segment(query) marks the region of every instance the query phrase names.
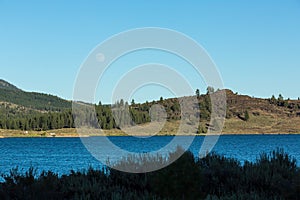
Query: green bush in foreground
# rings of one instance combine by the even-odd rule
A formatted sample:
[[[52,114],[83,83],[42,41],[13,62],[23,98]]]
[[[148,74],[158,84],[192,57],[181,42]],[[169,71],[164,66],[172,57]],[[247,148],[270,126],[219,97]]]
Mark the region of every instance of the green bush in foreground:
[[[104,168],[100,170],[89,169],[84,172],[79,172],[71,171],[70,174],[61,176],[51,172],[43,172],[37,176],[35,169],[31,168],[25,173],[19,173],[17,168],[12,170],[9,175],[3,175],[5,181],[0,184],[0,199],[299,199],[300,189],[300,173],[299,169],[296,165],[296,161],[280,149],[267,154],[263,154],[258,158],[256,162],[246,162],[243,166],[237,160],[212,153],[201,159],[196,159],[191,152],[186,152],[177,160],[167,167],[154,172],[144,173],[128,173],[122,172],[109,168]],[[158,156],[150,158],[144,158],[143,162],[139,162],[139,167],[143,168],[150,162],[168,162],[168,160]],[[134,156],[115,164],[124,166],[130,162],[134,162]],[[177,153],[181,153],[182,149],[178,148],[176,152],[170,154],[169,157],[173,156]]]

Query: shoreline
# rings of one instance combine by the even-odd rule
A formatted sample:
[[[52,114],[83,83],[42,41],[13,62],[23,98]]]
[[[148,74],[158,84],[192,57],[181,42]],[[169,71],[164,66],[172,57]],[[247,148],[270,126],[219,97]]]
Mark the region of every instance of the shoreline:
[[[170,128],[162,130],[156,134],[151,134],[151,132],[147,131],[143,133],[142,130],[135,131],[131,134],[127,134],[123,131],[119,129],[112,129],[108,130],[85,128],[84,127],[80,129],[72,128],[68,128],[58,129],[43,131],[28,131],[5,129],[0,129],[0,139],[5,138],[56,138],[93,137],[99,137],[116,136],[121,137],[128,136],[139,137],[144,138],[154,136],[211,136],[215,135],[219,136],[230,135],[300,135],[300,131],[296,130],[282,130],[282,132],[277,130],[260,130],[255,129],[251,130],[247,129],[241,129],[237,130],[231,129],[229,130],[225,128],[222,133],[218,134],[219,133],[212,133],[208,134],[204,133],[196,134],[198,133],[182,133],[178,134],[176,130]],[[141,132],[141,134],[138,133]]]
[[[300,135],[300,133],[222,133],[220,134],[167,134],[147,135],[137,135],[117,134],[110,134],[104,135],[106,134],[100,135],[86,135],[70,134],[62,135],[64,134],[53,136],[49,136],[29,135],[8,135],[6,136],[0,135],[0,139],[11,138],[79,138],[98,137],[130,137],[128,136],[146,138],[154,136],[159,136],[157,137],[166,136],[196,136],[194,137],[201,136],[233,136],[252,135]]]

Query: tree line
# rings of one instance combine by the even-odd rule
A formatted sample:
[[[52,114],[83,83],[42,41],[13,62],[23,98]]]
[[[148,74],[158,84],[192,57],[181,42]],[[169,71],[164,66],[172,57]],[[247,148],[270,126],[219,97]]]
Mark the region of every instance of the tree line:
[[[125,109],[118,109],[119,114],[115,115],[120,117],[117,121],[113,114],[114,106],[106,105],[95,105],[96,117],[91,113],[90,109],[83,110],[77,115],[73,115],[72,110],[70,109],[58,112],[40,112],[32,110],[19,110],[16,108],[6,107],[2,104],[0,107],[0,129],[27,130],[48,130],[64,128],[75,128],[75,122],[76,117],[83,117],[84,121],[76,125],[81,126],[87,126],[100,127],[103,129],[109,129],[118,128],[126,123],[125,118]],[[133,120],[134,123],[139,124],[143,123],[150,122],[149,105],[140,105],[128,108],[130,112],[130,116]],[[96,120],[97,126],[95,124],[91,124]]]
[[[77,126],[86,126],[105,129],[110,129],[119,128],[136,124],[143,124],[151,121],[150,110],[151,106],[155,104],[159,104],[165,109],[167,116],[167,120],[181,120],[181,110],[179,100],[176,98],[162,100],[162,97],[160,100],[156,101],[141,103],[135,103],[133,99],[130,105],[122,99],[111,105],[102,105],[100,101],[97,105],[87,104],[81,108],[78,112],[72,112],[71,108],[60,111],[41,111],[30,109],[20,106],[16,106],[13,104],[9,106],[4,103],[0,104],[0,128],[3,129],[28,130],[48,130],[64,128],[75,128],[75,121]],[[209,95],[202,95],[198,98],[199,102],[200,113],[198,113],[201,119],[206,120],[210,119],[211,105]],[[155,116],[152,116],[152,120],[155,120]],[[94,109],[90,109],[92,105]]]
[[[14,103],[0,103],[0,129],[27,130],[33,130],[40,131],[65,128],[74,128],[75,126],[86,126],[105,129],[111,129],[138,124],[146,123],[151,121],[150,110],[152,105],[157,104],[162,105],[167,114],[167,120],[181,120],[181,110],[179,100],[178,98],[163,99],[163,97],[156,101],[141,103],[135,103],[133,98],[130,104],[122,99],[111,105],[104,105],[100,102],[97,104],[85,104],[79,112],[72,112],[70,102],[63,101],[59,98],[43,94],[33,93],[29,93],[21,91],[7,90],[2,96],[3,99],[11,98],[15,100]],[[196,115],[200,115],[200,119],[206,121],[210,119],[211,105],[209,94],[214,92],[213,87],[207,87],[207,93],[200,95],[199,89],[196,90],[196,96],[198,100],[198,104],[200,111],[198,109]],[[202,127],[200,132],[202,133],[206,132],[206,127]],[[34,96],[34,100],[30,103],[30,98]],[[95,112],[89,108],[92,106],[94,107]],[[151,120],[155,120],[153,115]],[[14,104],[21,102],[21,104]]]

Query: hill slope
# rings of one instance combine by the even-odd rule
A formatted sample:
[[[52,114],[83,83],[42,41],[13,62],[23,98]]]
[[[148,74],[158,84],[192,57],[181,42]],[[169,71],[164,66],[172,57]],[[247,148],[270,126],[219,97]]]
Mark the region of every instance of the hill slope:
[[[231,91],[227,89],[227,117],[223,131],[225,133],[278,133],[282,134],[289,133],[300,133],[300,100],[286,100],[278,98],[263,99],[259,98],[252,97],[245,95],[241,95],[235,94]],[[249,119],[245,121],[245,115],[246,111],[248,113]]]
[[[26,92],[19,89],[15,86],[3,80],[0,80],[0,129],[33,130],[50,130],[64,128],[74,128],[74,117],[71,111],[72,102],[51,95],[32,92]],[[226,120],[224,126],[223,133],[243,134],[248,133],[300,133],[300,100],[285,100],[281,97],[277,98],[264,99],[251,97],[246,95],[239,95],[229,90],[225,90],[227,98],[227,105]],[[189,100],[190,97],[183,97],[179,98],[162,99],[157,101],[141,103],[130,105],[122,100],[116,104],[122,105],[120,110],[114,110],[116,105],[94,105],[97,115],[98,125],[103,129],[109,130],[110,133],[122,134],[120,128],[125,126],[132,125],[132,122],[124,112],[124,108],[128,108],[130,112],[130,116],[134,123],[147,126],[151,119],[149,112],[152,105],[159,104],[163,107],[167,115],[167,122],[159,133],[162,134],[173,134],[177,132],[181,118],[181,110],[179,102],[182,98]],[[207,129],[213,127],[210,123],[210,112],[211,108],[210,97],[206,94],[198,95],[198,102],[200,103],[188,108],[191,112],[190,119],[195,117],[194,115],[200,116],[200,124],[198,128],[198,133],[206,133]],[[86,123],[95,122],[92,114],[83,112],[79,115],[92,117],[85,120]],[[115,119],[113,112],[118,112],[119,119]],[[81,124],[81,126],[89,126],[92,124]]]
[[[7,102],[33,109],[41,111],[60,111],[71,108],[71,102],[52,95],[33,92],[26,92],[19,89],[15,86],[3,80],[0,80],[0,102]]]
[[[19,90],[21,89],[19,89],[15,86],[4,80],[0,79],[0,89],[15,90],[13,91]]]

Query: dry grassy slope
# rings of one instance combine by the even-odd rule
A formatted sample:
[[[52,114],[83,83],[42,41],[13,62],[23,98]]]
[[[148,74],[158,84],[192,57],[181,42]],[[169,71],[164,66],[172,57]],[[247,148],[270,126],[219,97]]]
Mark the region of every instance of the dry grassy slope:
[[[226,119],[224,128],[223,132],[226,133],[300,133],[300,110],[298,106],[300,102],[299,100],[288,100],[288,107],[278,106],[270,103],[268,99],[253,98],[249,96],[243,95],[238,95],[229,90],[226,90],[228,111],[229,118]],[[247,121],[242,120],[239,116],[243,116],[243,113],[247,110],[251,118]]]
[[[226,89],[227,109],[227,115],[224,127],[223,132],[228,134],[233,133],[237,134],[254,133],[300,133],[300,100],[291,100],[287,101],[289,106],[285,107],[271,104],[269,99],[256,98],[245,95],[239,95],[234,93],[230,90]],[[178,99],[173,98],[164,100],[163,103],[167,110],[168,116],[176,116],[180,119],[180,110],[176,112],[170,112],[169,106],[177,102],[178,103],[184,99],[188,106],[185,110],[190,119],[197,115],[199,110],[198,105],[194,103],[195,97],[182,97]],[[171,120],[164,127],[161,131],[161,133],[168,134],[176,133],[179,121]],[[243,121],[244,114],[247,109],[250,117],[248,121]],[[200,95],[199,102],[204,101],[204,95]],[[209,122],[202,119],[201,118],[202,123],[209,125]]]
[[[289,105],[294,106],[294,108],[290,108],[281,106],[273,105],[275,104],[270,104],[269,100],[267,99],[256,98],[244,95],[238,95],[229,90],[226,90],[227,101],[227,105],[230,111],[234,113],[232,114],[236,114],[240,112],[245,112],[243,111],[248,110],[254,112],[256,111],[264,113],[272,113],[278,115],[290,117],[291,116],[292,117],[300,114],[300,110],[295,106],[293,105],[300,105],[300,101],[298,100],[290,100],[288,101]]]

